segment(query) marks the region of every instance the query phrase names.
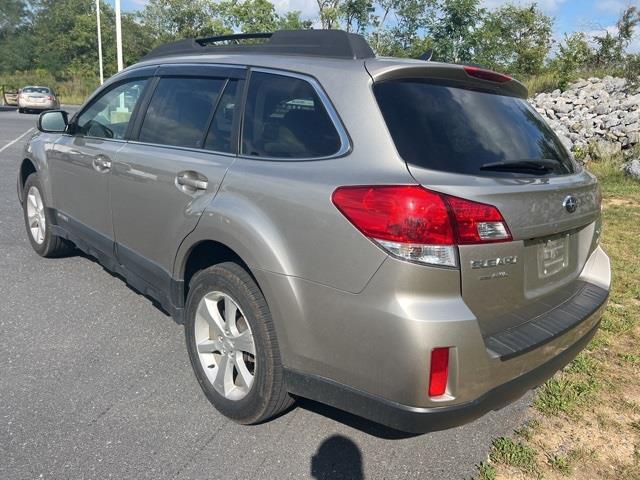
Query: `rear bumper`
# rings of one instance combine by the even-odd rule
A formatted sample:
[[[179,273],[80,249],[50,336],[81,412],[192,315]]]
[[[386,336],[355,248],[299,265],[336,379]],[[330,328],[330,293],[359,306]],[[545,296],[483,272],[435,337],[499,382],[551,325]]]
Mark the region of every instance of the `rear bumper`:
[[[37,103],[33,102],[19,101],[18,106],[23,109],[32,110],[50,110],[56,108],[56,104],[52,102]]]
[[[401,404],[360,391],[319,376],[304,374],[290,370],[285,371],[289,392],[319,401],[401,431],[415,433],[422,433],[450,428],[467,423],[493,410],[497,410],[511,403],[521,397],[529,390],[541,384],[566,365],[585,347],[598,330],[601,308],[593,315],[598,317],[597,323],[584,335],[561,353],[526,373],[494,388],[473,401],[449,406],[429,408],[414,407]]]
[[[386,261],[360,294],[350,294],[302,280],[257,271],[257,280],[263,287],[276,325],[283,363],[288,368],[288,382],[291,393],[323,402],[398,429],[416,432],[452,427],[467,422],[511,402],[549,377],[573,358],[594,334],[606,304],[610,283],[610,264],[607,255],[597,246],[587,261],[578,281],[586,288],[576,289],[576,295],[549,315],[539,316],[495,339],[483,337],[478,321],[459,296],[458,271],[439,270],[390,259]],[[430,351],[438,346],[448,346],[450,350],[449,378],[445,395],[435,398],[428,395]],[[533,328],[546,331],[545,337],[528,333]],[[599,292],[597,301],[593,300],[592,290]],[[498,347],[510,347],[503,353]]]

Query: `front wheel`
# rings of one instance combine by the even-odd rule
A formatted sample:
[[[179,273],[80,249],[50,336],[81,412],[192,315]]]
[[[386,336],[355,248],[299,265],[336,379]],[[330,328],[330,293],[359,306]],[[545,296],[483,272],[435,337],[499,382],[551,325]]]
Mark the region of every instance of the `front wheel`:
[[[239,264],[227,262],[203,270],[195,275],[191,281],[186,307],[185,337],[191,363],[200,385],[210,402],[223,414],[241,424],[254,424],[267,420],[289,407],[294,402],[286,390],[275,330],[265,299],[252,277]]]

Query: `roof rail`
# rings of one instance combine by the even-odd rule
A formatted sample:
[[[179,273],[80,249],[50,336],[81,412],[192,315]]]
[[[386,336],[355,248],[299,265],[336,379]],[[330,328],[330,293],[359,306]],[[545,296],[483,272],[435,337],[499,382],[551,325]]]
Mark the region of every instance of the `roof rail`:
[[[256,39],[268,39],[274,34],[270,32],[266,32],[264,33],[250,33],[234,34],[215,36],[200,38],[195,39],[195,42],[202,46],[208,45],[214,43],[227,41],[233,41],[237,44],[239,44],[239,40]]]
[[[194,39],[182,40],[159,46],[146,55],[142,60],[171,56],[226,53],[245,53],[310,56],[350,59],[374,58],[375,54],[363,36],[339,30],[281,30],[273,33],[259,33],[226,35]],[[240,44],[239,41],[248,39],[267,39],[265,43],[249,44]],[[227,43],[217,45],[222,42]]]

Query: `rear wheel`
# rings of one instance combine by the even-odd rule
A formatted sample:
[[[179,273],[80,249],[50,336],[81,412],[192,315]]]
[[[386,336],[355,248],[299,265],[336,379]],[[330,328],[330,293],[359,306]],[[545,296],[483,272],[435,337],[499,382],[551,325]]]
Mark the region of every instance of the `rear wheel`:
[[[237,264],[228,262],[208,268],[196,274],[191,281],[186,310],[185,338],[192,366],[202,389],[209,400],[222,414],[242,424],[252,424],[264,421],[276,415],[291,405],[293,401],[285,389],[283,371],[274,327],[265,299],[251,276]]]
[[[21,114],[25,112],[26,111],[22,108],[18,108],[18,113],[22,113]]]
[[[31,244],[34,250],[40,255],[44,257],[58,257],[69,253],[73,248],[63,239],[55,235],[51,230],[51,224],[48,211],[45,204],[43,192],[37,172],[33,173],[26,180],[23,193],[23,212],[27,233]]]

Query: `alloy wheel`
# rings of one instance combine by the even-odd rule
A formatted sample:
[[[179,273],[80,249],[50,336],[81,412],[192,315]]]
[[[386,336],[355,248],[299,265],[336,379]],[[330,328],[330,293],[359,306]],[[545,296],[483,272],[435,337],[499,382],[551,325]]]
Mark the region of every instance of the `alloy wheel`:
[[[41,195],[37,187],[31,186],[28,191],[26,205],[30,233],[34,241],[39,245],[44,242],[46,231],[46,222],[44,206]]]
[[[210,383],[219,394],[230,400],[240,400],[248,394],[254,381],[256,362],[255,344],[251,329],[243,313],[236,302],[228,295],[218,291],[207,293],[200,301],[196,312],[194,329],[195,341],[200,361],[204,371]]]

